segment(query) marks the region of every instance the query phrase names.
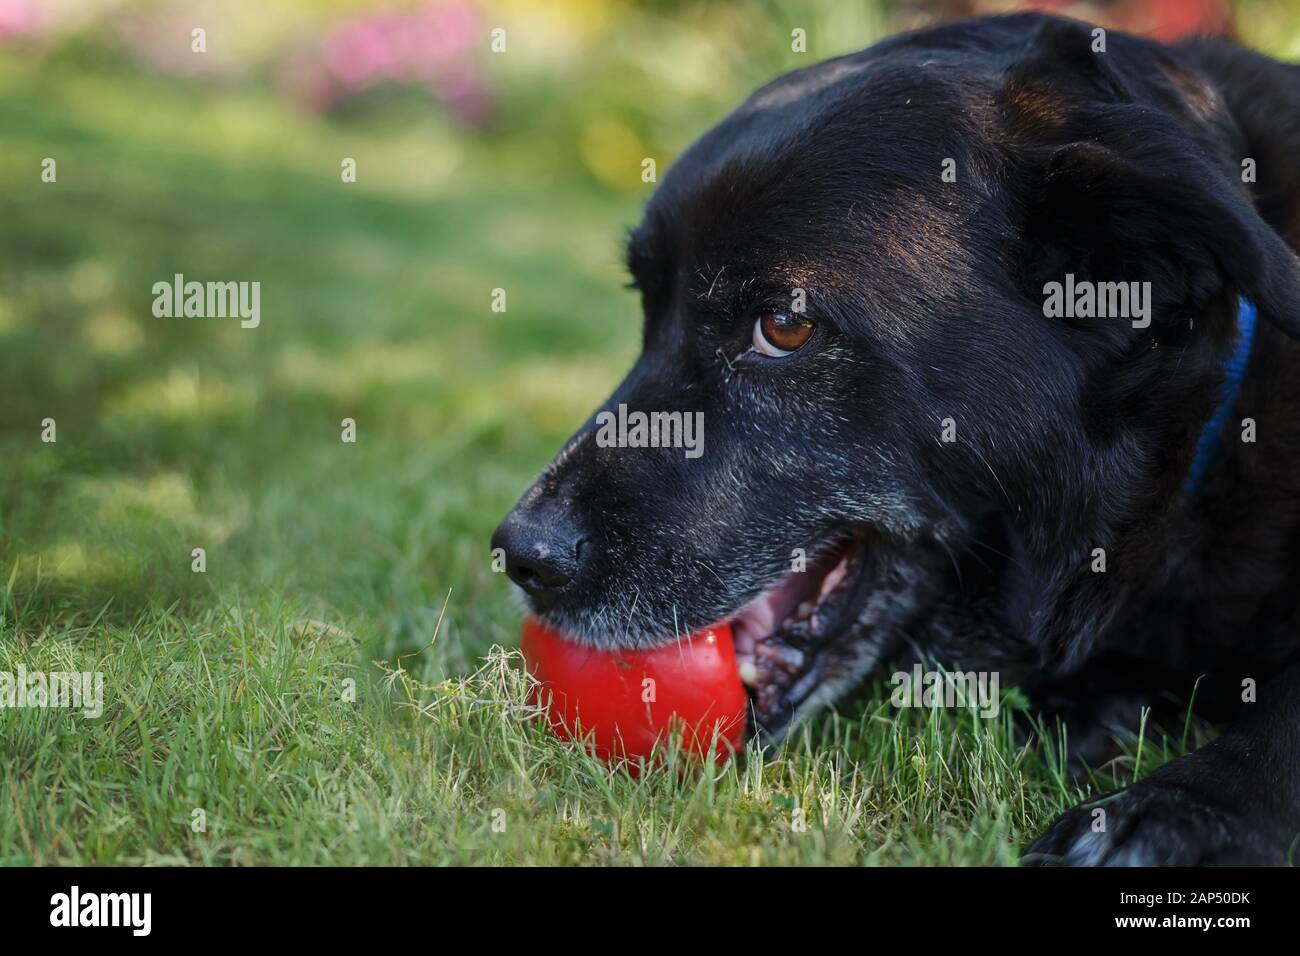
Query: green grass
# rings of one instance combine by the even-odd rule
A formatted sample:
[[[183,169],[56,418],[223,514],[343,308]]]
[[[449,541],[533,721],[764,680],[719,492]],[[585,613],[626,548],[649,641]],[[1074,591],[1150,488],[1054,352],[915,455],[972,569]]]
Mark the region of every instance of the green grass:
[[[892,710],[880,692],[803,728],[778,752],[751,751],[717,771],[670,764],[636,779],[600,765],[548,735],[534,718],[515,652],[520,616],[504,576],[491,573],[486,542],[499,517],[635,354],[637,303],[622,285],[617,246],[642,197],[607,193],[562,160],[536,168],[525,150],[463,136],[435,121],[322,120],[295,113],[255,90],[180,85],[66,57],[36,66],[0,56],[0,479],[0,671],[103,671],[106,703],[98,720],[55,709],[0,709],[0,864],[871,863],[1011,864],[1031,834],[1083,794],[1038,747],[1014,739],[1009,707],[998,720]],[[149,287],[179,270],[189,277],[262,281],[262,328],[244,332],[234,320],[154,319]],[[361,181],[345,186],[337,175],[341,156],[358,157]],[[1142,771],[1178,747],[1147,739]],[[1138,772],[1131,750],[1108,773],[1126,780]],[[488,310],[492,288],[508,289],[509,313]],[[58,183],[39,182],[43,157],[57,158]],[[357,420],[358,443],[340,442],[342,418]],[[57,443],[40,442],[42,419],[57,420]],[[192,548],[206,548],[207,573],[191,571]]]

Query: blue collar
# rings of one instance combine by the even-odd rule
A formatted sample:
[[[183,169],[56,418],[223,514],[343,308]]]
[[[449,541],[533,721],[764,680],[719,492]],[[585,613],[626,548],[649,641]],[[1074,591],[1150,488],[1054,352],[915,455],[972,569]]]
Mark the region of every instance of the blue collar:
[[[1188,496],[1195,495],[1201,484],[1222,438],[1240,392],[1252,347],[1257,314],[1255,305],[1243,298],[1239,300],[1237,342],[1231,354],[1225,357],[1221,370],[1223,377],[1218,402],[1212,416],[1201,431],[1192,465],[1182,489]]]

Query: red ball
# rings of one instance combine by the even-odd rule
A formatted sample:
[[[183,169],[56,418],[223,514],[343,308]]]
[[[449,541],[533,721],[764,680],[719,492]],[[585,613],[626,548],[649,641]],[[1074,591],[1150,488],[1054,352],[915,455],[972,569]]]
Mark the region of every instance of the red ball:
[[[713,756],[718,763],[742,747],[749,701],[738,675],[731,628],[727,623],[715,625],[653,650],[600,650],[573,643],[530,616],[524,624],[521,648],[529,670],[539,682],[538,701],[550,700],[549,721],[553,732],[567,739],[582,740],[589,750],[607,762],[649,758],[657,744],[663,743],[670,728],[681,727],[683,750],[704,758],[718,733]]]

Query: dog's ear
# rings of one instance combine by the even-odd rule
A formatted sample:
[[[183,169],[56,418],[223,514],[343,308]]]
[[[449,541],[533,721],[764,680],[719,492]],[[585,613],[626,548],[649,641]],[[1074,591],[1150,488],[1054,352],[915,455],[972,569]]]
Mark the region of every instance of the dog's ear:
[[[1066,272],[1095,281],[1151,281],[1156,322],[1167,324],[1193,316],[1212,299],[1228,291],[1254,301],[1262,315],[1293,338],[1300,339],[1300,258],[1259,215],[1241,184],[1210,161],[1186,132],[1161,111],[1131,103],[1115,103],[1092,111],[1089,138],[1039,150],[1025,217],[1026,251],[1021,273],[1027,293],[1042,289],[1041,279],[1060,280]]]
[[[1093,64],[1083,79],[1051,81],[1084,84],[1093,98],[1077,105],[1048,95],[1056,87],[1020,84],[1010,119],[1009,181],[1019,184],[1019,206],[1011,212],[1021,240],[1009,245],[1006,266],[1026,298],[1042,306],[1046,282],[1063,282],[1067,274],[1095,282],[1151,281],[1151,326],[1137,329],[1132,322],[1083,320],[1071,342],[1100,347],[1087,388],[1086,431],[1094,453],[1081,455],[1064,480],[1075,484],[1060,497],[1080,503],[1078,509],[1062,509],[1059,528],[1025,544],[1023,564],[1033,579],[1029,632],[1047,666],[1067,670],[1081,659],[1124,602],[1117,597],[1115,577],[1090,573],[1088,549],[1104,545],[1112,561],[1158,562],[1160,555],[1139,553],[1150,544],[1142,534],[1144,509],[1175,494],[1194,452],[1198,422],[1210,416],[1219,364],[1235,334],[1236,296],[1251,299],[1262,316],[1293,338],[1300,339],[1300,258],[1259,214],[1234,171],[1241,158],[1212,143],[1213,129],[1195,138],[1188,120],[1126,96],[1123,81],[1112,82],[1115,67]],[[1177,349],[1151,348],[1163,339]]]
[[[1106,55],[1104,32],[1081,22],[1054,18],[1043,21],[1029,37],[1022,53],[1007,70],[1005,87],[1006,107],[1028,126],[1058,127],[1069,120],[1074,107],[1081,103],[1105,103],[1126,102],[1134,99],[1130,84],[1114,65],[1114,58]]]

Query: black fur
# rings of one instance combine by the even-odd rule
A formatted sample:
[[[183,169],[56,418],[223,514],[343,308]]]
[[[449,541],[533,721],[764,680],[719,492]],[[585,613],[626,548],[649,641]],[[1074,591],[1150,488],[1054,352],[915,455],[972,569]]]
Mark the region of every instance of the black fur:
[[[1283,862],[1300,827],[1300,524],[1300,259],[1300,70],[1220,42],[1161,45],[1111,32],[1105,53],[1093,53],[1089,27],[1040,15],[1020,15],[958,23],[890,39],[866,51],[789,74],[766,86],[689,148],[659,187],[630,243],[629,264],[645,308],[644,352],[606,407],[704,412],[705,454],[688,460],[679,449],[597,448],[591,419],[524,497],[496,535],[547,621],[592,644],[645,646],[732,615],[788,572],[793,548],[818,549],[846,528],[866,535],[865,555],[844,632],[819,653],[816,688],[762,729],[778,736],[795,717],[852,689],[879,661],[921,655],[962,670],[998,670],[1046,711],[1064,716],[1080,757],[1098,760],[1117,721],[1136,720],[1140,705],[1190,697],[1227,728],[1219,741],[1154,773],[1109,801],[1106,833],[1092,833],[1091,805],[1069,813],[1029,849],[1028,860],[1075,863]],[[1235,336],[1238,296],[1257,303],[1262,322],[1229,429],[1196,496],[1180,492]],[[1151,282],[1153,321],[1045,318],[1042,286],[1069,273],[1081,280]],[[784,359],[746,351],[758,311],[789,306],[793,288],[805,289],[813,339]],[[1255,419],[1257,442],[1241,442],[1238,422]],[[1258,682],[1258,703],[1240,702],[1245,678]],[[1256,160],[1258,182],[1242,183],[1242,159]],[[1105,548],[1107,572],[1093,572],[1093,549]],[[940,179],[944,159],[955,160],[956,183]],[[940,441],[943,420],[955,422],[957,441]]]

